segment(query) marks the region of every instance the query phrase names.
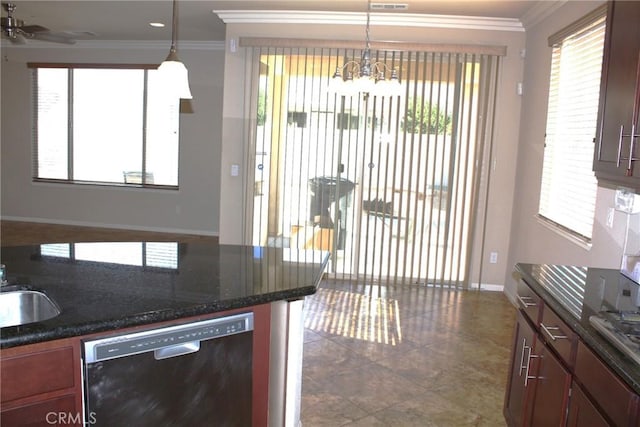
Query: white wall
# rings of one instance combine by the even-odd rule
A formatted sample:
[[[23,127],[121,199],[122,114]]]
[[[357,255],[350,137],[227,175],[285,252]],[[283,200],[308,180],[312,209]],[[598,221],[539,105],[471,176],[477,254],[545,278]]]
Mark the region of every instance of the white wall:
[[[542,167],[551,56],[551,49],[548,45],[547,37],[585,15],[603,2],[570,1],[566,3],[550,17],[527,30],[523,101],[516,180],[516,193],[513,206],[513,222],[511,230],[510,265],[518,262],[568,264],[618,269],[621,261],[626,215],[619,212],[615,214],[613,228],[609,228],[606,223],[608,209],[614,206],[614,189],[598,188],[594,228],[591,247],[585,247],[542,224],[537,218]],[[508,270],[505,279],[510,294],[514,293],[514,283]]]
[[[516,85],[522,78],[524,64],[520,56],[525,40],[524,32],[489,30],[475,30],[405,27],[372,26],[371,31],[371,40],[398,41],[429,43],[498,45],[507,47],[507,54],[503,59],[498,92],[494,154],[495,166],[492,174],[487,221],[485,251],[480,253],[477,243],[474,252],[474,269],[471,280],[477,282],[479,269],[482,264],[482,283],[502,284],[507,270],[512,270],[508,264],[509,234],[511,230],[511,222],[516,169],[517,144],[519,128],[521,97],[516,94]],[[226,243],[237,243],[246,242],[243,225],[244,199],[244,180],[240,177],[231,177],[228,173],[231,164],[239,164],[245,171],[248,148],[247,124],[244,120],[246,80],[245,68],[247,49],[239,48],[235,53],[227,50],[225,65],[225,95],[223,117],[223,132],[221,188],[221,206],[225,207],[220,216],[220,241]],[[296,24],[227,24],[227,40],[243,37],[270,37],[343,40],[363,40],[363,26],[344,25]],[[492,250],[499,253],[498,264],[489,264],[488,255]]]
[[[192,112],[181,114],[180,159],[179,190],[149,190],[89,185],[85,186],[38,183],[32,183],[31,96],[31,74],[26,62],[115,63],[160,63],[166,56],[169,47],[154,46],[142,48],[117,47],[103,48],[61,47],[51,44],[42,48],[38,47],[2,48],[1,78],[2,84],[1,145],[1,217],[5,219],[111,227],[116,228],[170,231],[214,235],[218,233],[220,200],[219,191],[224,52],[219,44],[179,50],[180,59],[185,63],[189,71],[193,100],[189,101]]]

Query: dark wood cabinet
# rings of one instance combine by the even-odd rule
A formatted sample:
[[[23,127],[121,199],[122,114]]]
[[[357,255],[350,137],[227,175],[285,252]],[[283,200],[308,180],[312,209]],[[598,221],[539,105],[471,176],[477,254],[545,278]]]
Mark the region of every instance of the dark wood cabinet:
[[[517,287],[516,303],[517,310],[509,373],[503,411],[507,423],[510,427],[531,426],[629,426],[637,426],[640,421],[640,397],[623,381],[584,343],[575,331],[539,296],[521,279]]]
[[[640,2],[632,1],[613,1],[608,3],[607,27],[605,40],[598,120],[598,128],[596,136],[597,143],[594,152],[594,171],[600,183],[625,186],[640,191],[640,130],[637,125],[640,106]]]
[[[571,403],[569,408],[567,427],[607,427],[610,425],[607,421],[585,394],[580,386],[574,382],[572,386]]]
[[[571,381],[571,375],[551,349],[541,337],[530,318],[524,310],[518,310],[513,342],[513,351],[511,355],[511,366],[505,399],[504,414],[509,426],[539,426],[564,425],[566,418],[566,411]],[[539,316],[534,312],[534,318]]]
[[[566,412],[571,382],[571,375],[551,350],[542,340],[538,340],[534,348],[534,355],[531,362],[536,365],[535,376],[529,380],[534,384],[533,390],[532,407],[529,425],[542,427],[553,426],[564,426],[566,419]]]
[[[0,422],[2,426],[46,426],[63,424],[81,426],[83,422],[82,409],[82,391],[80,361],[80,347],[78,339],[65,339],[55,341],[12,348],[3,350],[0,368],[2,386],[0,394],[0,402],[2,409],[0,413]]]
[[[527,409],[531,410],[531,404],[527,405],[528,395],[533,395],[530,393],[531,383],[529,377],[533,377],[534,372],[531,371],[531,357],[534,345],[535,335],[534,329],[524,317],[520,311],[518,311],[513,340],[513,350],[511,356],[511,366],[505,399],[504,414],[509,424],[515,426],[524,425],[524,420],[529,418],[525,413]]]
[[[613,425],[620,426],[636,426],[639,400],[639,396],[625,383],[616,376],[599,357],[581,341],[578,346],[575,370],[576,381],[582,385],[583,389],[598,405],[602,414],[611,420]]]

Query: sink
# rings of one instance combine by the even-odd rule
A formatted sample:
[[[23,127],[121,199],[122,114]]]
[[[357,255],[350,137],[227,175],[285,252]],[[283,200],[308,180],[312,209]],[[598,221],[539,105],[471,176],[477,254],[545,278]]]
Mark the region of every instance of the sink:
[[[0,327],[4,327],[21,325],[46,320],[57,316],[61,312],[57,304],[42,292],[30,290],[17,290],[19,291],[0,292]]]

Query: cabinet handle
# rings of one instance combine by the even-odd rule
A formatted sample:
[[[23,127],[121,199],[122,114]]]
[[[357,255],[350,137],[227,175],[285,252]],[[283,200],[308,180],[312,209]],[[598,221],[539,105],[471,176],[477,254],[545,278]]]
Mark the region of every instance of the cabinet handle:
[[[530,347],[526,345],[526,338],[523,338],[523,345],[521,355],[520,365],[519,376],[522,376],[522,373],[526,366],[524,363],[525,350],[530,349]]]
[[[636,140],[640,135],[636,133],[636,125],[637,124],[633,123],[629,134],[624,134],[624,125],[620,125],[620,132],[619,136],[617,157],[616,164],[618,168],[621,166],[621,160],[628,160],[627,167],[625,173],[626,176],[632,176],[633,166],[633,162],[640,160],[640,157],[635,157],[634,155]],[[622,157],[622,150],[623,138],[628,137],[630,138],[629,148],[629,152],[628,157]]]
[[[536,358],[542,358],[542,356],[532,354],[532,347],[528,347],[529,353],[528,351],[527,362],[525,372],[524,383],[524,387],[527,387],[529,379],[530,380],[537,379],[537,377],[535,376],[531,376],[529,375],[531,359]]]
[[[622,146],[624,131],[624,125],[621,125],[620,128],[619,138],[617,154],[617,161],[616,163],[618,168],[620,167],[621,163],[622,150]]]
[[[634,151],[636,139],[639,135],[636,134],[635,123],[633,123],[631,128],[630,139],[631,137],[630,143],[630,147],[628,160],[628,164],[626,174],[628,176],[633,176],[633,161],[640,160],[640,158],[634,157]]]
[[[545,325],[541,322],[540,324],[541,328],[549,338],[553,341],[555,341],[559,339],[567,339],[569,338],[565,335],[555,335],[550,331],[556,331],[560,330],[560,327],[555,326],[557,327],[547,326]]]
[[[519,302],[523,308],[535,307],[538,304],[534,303],[525,301],[525,299],[529,299],[529,300],[533,297],[525,296],[522,297],[518,295],[516,297]]]

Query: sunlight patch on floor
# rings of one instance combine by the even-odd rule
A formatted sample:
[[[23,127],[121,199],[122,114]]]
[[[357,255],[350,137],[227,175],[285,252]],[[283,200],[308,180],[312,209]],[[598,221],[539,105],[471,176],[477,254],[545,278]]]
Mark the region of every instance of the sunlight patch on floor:
[[[396,345],[402,341],[402,334],[400,325],[398,301],[393,299],[372,296],[340,290],[319,288],[315,296],[307,301],[308,307],[305,319],[305,327],[314,331],[327,333],[381,344]],[[318,309],[319,305],[324,309]]]

